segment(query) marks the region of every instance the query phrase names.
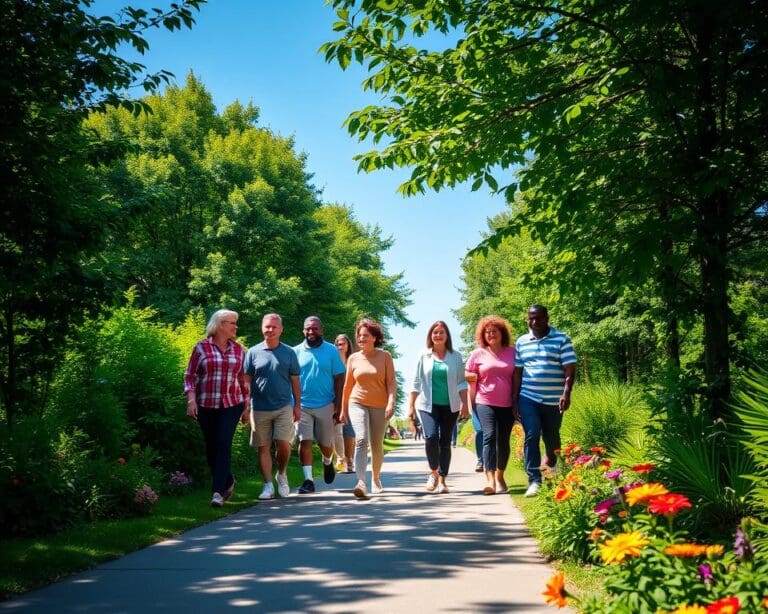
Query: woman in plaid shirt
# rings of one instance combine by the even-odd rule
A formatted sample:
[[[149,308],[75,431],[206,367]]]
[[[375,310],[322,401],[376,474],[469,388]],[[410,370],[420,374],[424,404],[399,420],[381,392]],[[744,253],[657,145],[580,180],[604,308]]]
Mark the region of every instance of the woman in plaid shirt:
[[[244,402],[248,394],[243,372],[244,348],[236,341],[238,313],[223,309],[217,311],[211,316],[206,329],[207,337],[195,345],[186,370],[184,391],[187,397],[187,415],[199,423],[205,441],[207,460],[213,477],[211,506],[219,507],[233,494],[235,481],[231,471],[231,456],[232,442],[238,419],[247,424],[247,413]]]

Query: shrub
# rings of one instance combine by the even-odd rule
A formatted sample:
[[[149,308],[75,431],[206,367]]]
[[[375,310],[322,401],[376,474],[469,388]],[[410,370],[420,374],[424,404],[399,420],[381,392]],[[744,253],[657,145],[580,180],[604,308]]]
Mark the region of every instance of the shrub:
[[[562,431],[564,441],[571,441],[586,449],[595,445],[604,447],[610,451],[620,442],[647,422],[649,415],[648,406],[638,389],[622,384],[603,384],[581,385],[574,388],[571,407],[564,415]]]

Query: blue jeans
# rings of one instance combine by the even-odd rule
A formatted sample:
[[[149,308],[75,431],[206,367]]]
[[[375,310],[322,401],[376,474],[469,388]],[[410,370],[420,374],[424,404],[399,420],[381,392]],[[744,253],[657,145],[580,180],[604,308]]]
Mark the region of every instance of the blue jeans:
[[[524,442],[525,467],[529,483],[541,482],[542,478],[540,468],[541,464],[540,439],[543,439],[550,466],[554,466],[556,459],[554,451],[561,447],[560,430],[562,419],[562,415],[557,405],[547,405],[532,400],[521,395],[518,401],[518,406],[525,435]]]
[[[444,477],[448,476],[451,458],[451,436],[459,414],[451,411],[450,406],[433,404],[431,413],[426,411],[419,411],[423,428],[426,454],[429,466],[432,471],[437,469],[440,476]]]
[[[511,408],[505,407],[477,404],[475,408],[482,427],[483,437],[483,463],[485,471],[505,470],[510,454],[510,438],[514,420]]]
[[[480,421],[474,408],[473,408],[471,412],[472,423],[475,431],[475,448],[478,462],[482,462],[483,458],[483,433]]]
[[[232,441],[236,427],[244,409],[243,403],[227,408],[199,408],[197,420],[204,437],[207,461],[212,475],[212,492],[222,493],[233,484],[234,480],[231,471],[231,459]]]

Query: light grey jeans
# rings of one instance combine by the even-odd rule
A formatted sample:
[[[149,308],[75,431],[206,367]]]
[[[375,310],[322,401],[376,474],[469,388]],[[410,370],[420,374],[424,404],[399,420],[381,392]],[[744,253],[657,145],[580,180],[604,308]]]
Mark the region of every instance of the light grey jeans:
[[[379,408],[366,406],[350,401],[348,414],[355,432],[355,455],[354,460],[356,474],[359,480],[365,481],[367,466],[368,450],[370,446],[372,464],[372,472],[374,477],[379,477],[383,461],[383,444],[387,421],[385,417],[385,408]]]

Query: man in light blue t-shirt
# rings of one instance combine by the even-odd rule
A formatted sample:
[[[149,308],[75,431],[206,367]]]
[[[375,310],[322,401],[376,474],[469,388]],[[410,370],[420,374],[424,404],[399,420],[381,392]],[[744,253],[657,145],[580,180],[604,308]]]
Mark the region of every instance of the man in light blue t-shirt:
[[[532,304],[527,317],[530,332],[519,337],[515,345],[515,366],[512,389],[513,413],[521,420],[525,434],[524,445],[525,466],[530,484],[524,496],[531,497],[536,495],[541,485],[541,466],[540,439],[544,441],[548,466],[554,466],[556,459],[555,451],[560,448],[560,429],[563,413],[570,407],[571,392],[574,381],[576,357],[570,338],[564,333],[550,326],[547,307]]]
[[[329,484],[335,480],[335,469],[332,462],[332,456],[334,447],[335,425],[339,417],[345,374],[345,368],[338,351],[334,345],[323,340],[323,324],[318,316],[310,316],[305,319],[303,331],[304,341],[293,348],[298,358],[300,374],[301,394],[301,418],[296,429],[299,441],[299,453],[305,480],[298,490],[298,494],[308,494],[316,492],[312,472],[312,442],[316,438],[322,454],[324,481]]]

